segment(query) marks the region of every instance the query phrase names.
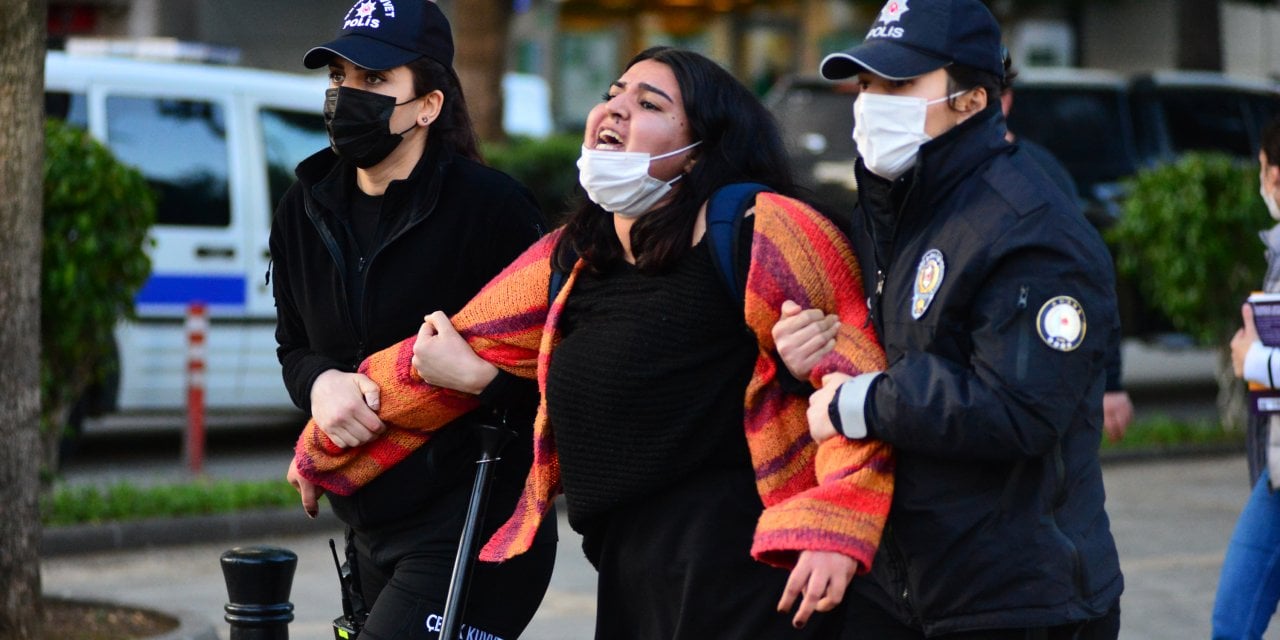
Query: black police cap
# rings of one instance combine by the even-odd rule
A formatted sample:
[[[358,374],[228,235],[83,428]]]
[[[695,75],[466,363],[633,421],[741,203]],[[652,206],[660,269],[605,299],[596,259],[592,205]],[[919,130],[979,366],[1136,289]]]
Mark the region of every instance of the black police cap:
[[[1000,29],[994,17],[980,0],[889,0],[882,9],[863,43],[847,50],[828,55],[820,65],[820,72],[826,79],[845,79],[865,70],[891,80],[903,80],[917,77],[952,64],[965,65],[1003,78]]]
[[[327,65],[336,54],[363,68],[374,70],[384,70],[400,66],[425,56],[451,69],[454,50],[450,24],[436,3],[429,0],[358,0],[344,16],[341,29],[333,40],[310,49],[304,56],[304,66],[315,69]]]

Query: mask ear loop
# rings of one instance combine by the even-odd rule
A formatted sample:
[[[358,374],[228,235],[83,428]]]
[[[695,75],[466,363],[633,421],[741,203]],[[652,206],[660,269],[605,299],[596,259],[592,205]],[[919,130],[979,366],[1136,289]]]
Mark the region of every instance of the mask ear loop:
[[[407,105],[412,103],[428,95],[423,93],[423,95],[410,98],[404,102],[395,104],[395,107]],[[396,134],[402,136],[417,127],[419,121],[415,120],[414,124],[400,133]],[[430,124],[432,120],[430,117],[423,117],[420,121],[423,126],[426,126]]]
[[[680,154],[696,147],[702,144],[702,140],[699,140],[679,149],[650,157],[650,162]]]
[[[699,140],[679,149],[655,156],[650,156],[650,163],[655,160],[662,159],[683,153],[701,145],[703,141]],[[687,171],[682,167],[680,174],[666,183],[670,187],[687,175]],[[687,164],[686,166],[692,166]]]
[[[953,111],[962,111],[956,107],[955,99],[979,87],[971,87],[973,88],[957,90],[937,100],[928,101],[926,104],[931,105],[945,100]],[[948,85],[951,86],[951,80],[948,78]]]

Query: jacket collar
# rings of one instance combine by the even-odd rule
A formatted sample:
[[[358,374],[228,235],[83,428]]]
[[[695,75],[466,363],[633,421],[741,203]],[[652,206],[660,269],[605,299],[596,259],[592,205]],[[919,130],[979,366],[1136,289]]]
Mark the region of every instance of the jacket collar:
[[[976,171],[985,166],[988,160],[998,154],[1011,152],[1012,146],[1005,140],[1006,126],[1000,104],[996,100],[982,111],[943,134],[921,146],[919,158],[913,172],[917,191],[929,195],[929,202],[933,203],[944,197],[959,183]]]
[[[452,162],[453,154],[429,137],[428,146],[417,164],[407,178],[394,181],[389,185],[385,194],[385,202],[389,204],[384,210],[391,211],[404,211],[403,204],[409,204],[411,213],[409,224],[426,215],[434,204],[445,168]],[[296,168],[295,174],[307,194],[326,211],[336,215],[344,215],[352,191],[355,187],[355,166],[339,157],[330,149],[326,148],[303,160]],[[422,180],[430,181],[430,190],[417,188]]]
[[[895,218],[905,204],[912,204],[911,208],[901,212],[904,217],[926,216],[931,217],[937,209],[935,205],[946,197],[955,186],[981,168],[994,156],[1011,151],[1012,147],[1004,138],[1006,127],[999,103],[993,103],[981,112],[921,146],[916,164],[912,169],[888,186],[885,180],[868,171],[860,157],[855,161],[855,176],[860,187],[866,185],[880,197],[860,199],[859,204],[870,213],[872,208],[883,214],[890,213],[883,208],[890,207]],[[900,225],[902,220],[895,220],[895,226]]]

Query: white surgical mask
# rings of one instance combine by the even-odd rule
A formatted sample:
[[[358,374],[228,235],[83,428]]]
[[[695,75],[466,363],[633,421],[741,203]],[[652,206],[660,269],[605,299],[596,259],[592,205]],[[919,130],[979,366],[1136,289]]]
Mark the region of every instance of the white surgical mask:
[[[854,101],[853,110],[855,123],[852,136],[865,165],[872,173],[893,181],[915,165],[920,146],[932,138],[924,132],[928,106],[945,101],[961,95],[963,91],[934,100],[927,100],[923,98],[867,93],[860,94]]]
[[[1280,221],[1280,207],[1273,196],[1267,193],[1264,185],[1260,185],[1260,194],[1265,203],[1272,218],[1277,221]]]
[[[682,153],[699,145],[700,141],[677,150],[656,156],[643,152],[601,151],[583,146],[577,165],[579,169],[579,180],[591,200],[607,211],[627,217],[636,217],[652,209],[670,190],[672,185],[683,176],[678,176],[667,183],[648,175],[650,162]]]

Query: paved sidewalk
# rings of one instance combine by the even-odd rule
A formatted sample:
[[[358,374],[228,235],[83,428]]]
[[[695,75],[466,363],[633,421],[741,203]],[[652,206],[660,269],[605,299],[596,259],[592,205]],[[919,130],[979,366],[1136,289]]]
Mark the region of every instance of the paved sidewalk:
[[[1160,640],[1209,638],[1212,608],[1221,562],[1236,519],[1248,495],[1248,479],[1244,456],[1236,455],[1103,465],[1108,507],[1127,585],[1121,601],[1122,617],[1121,640]],[[1274,618],[1267,639],[1280,639],[1280,620]]]
[[[330,537],[341,541],[341,528],[333,521],[316,523],[311,533],[282,536],[259,535],[232,543],[206,543],[139,550],[47,557],[42,564],[44,591],[54,595],[123,602],[168,612],[187,613],[189,618],[205,618],[223,640],[229,639],[229,626],[221,619],[227,596],[219,562],[222,552],[237,546],[268,545],[288,548],[299,556],[290,600],[295,604],[295,620],[290,626],[290,637],[299,640],[333,638],[330,622],[341,613],[338,582],[327,542]],[[561,534],[557,565],[548,593],[523,640],[568,640],[592,638],[594,626],[595,573],[579,551],[580,538],[573,534],[562,516],[559,523]],[[299,509],[297,518],[306,521]]]
[[[1128,640],[1161,640],[1209,637],[1209,622],[1219,566],[1235,519],[1247,496],[1244,456],[1232,455],[1107,464],[1104,468],[1110,511],[1126,577],[1121,638]],[[291,548],[300,558],[292,595],[297,617],[291,628],[291,638],[331,638],[328,623],[340,610],[335,577],[326,539],[340,534],[332,521],[313,523],[315,532],[287,536],[255,535],[233,543],[209,543],[134,551],[51,556],[42,563],[46,592],[147,605],[165,611],[187,611],[207,617],[224,639],[230,636],[221,616],[226,597],[218,561],[221,552],[236,545],[269,544]],[[594,613],[594,572],[582,557],[578,538],[561,518],[559,558],[549,593],[525,636],[526,640],[573,640],[591,638]],[[1279,620],[1267,637],[1280,640]]]

